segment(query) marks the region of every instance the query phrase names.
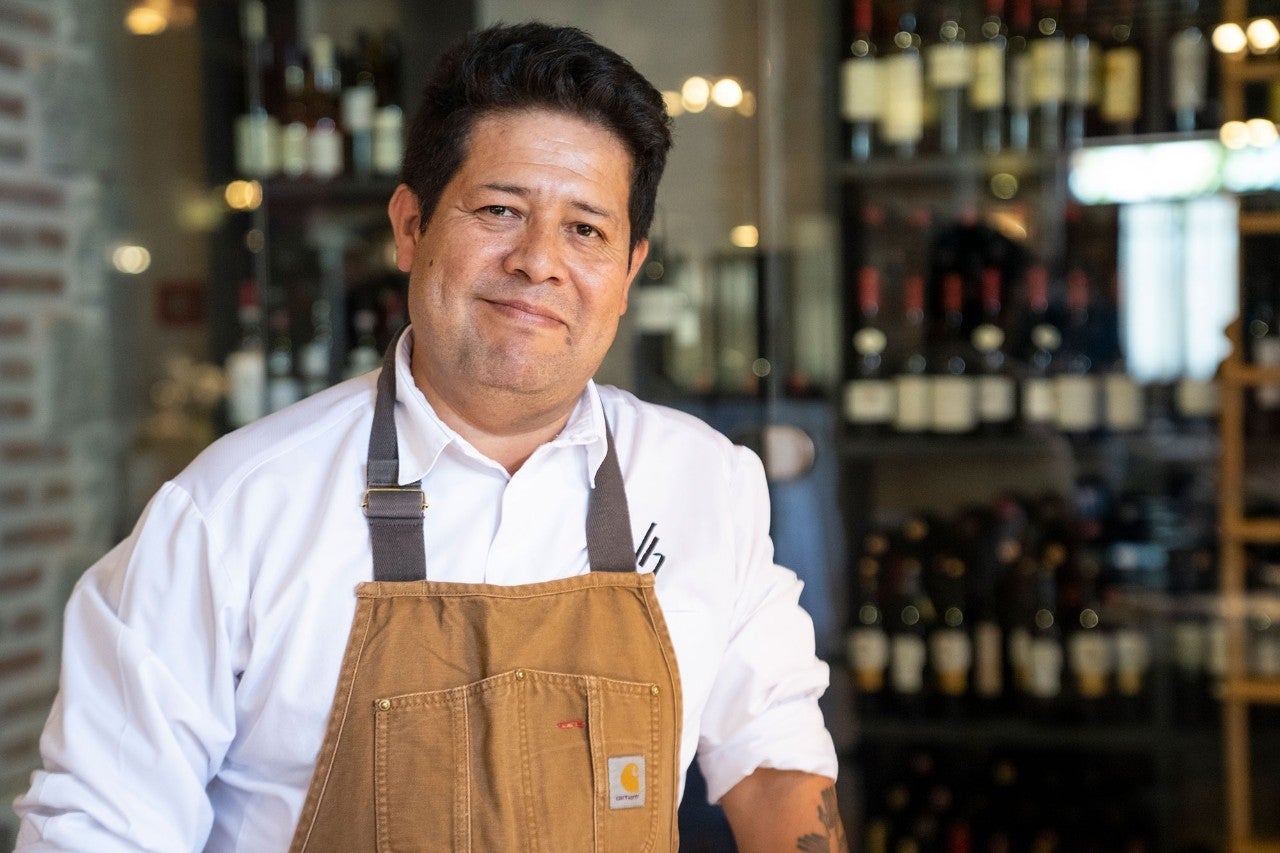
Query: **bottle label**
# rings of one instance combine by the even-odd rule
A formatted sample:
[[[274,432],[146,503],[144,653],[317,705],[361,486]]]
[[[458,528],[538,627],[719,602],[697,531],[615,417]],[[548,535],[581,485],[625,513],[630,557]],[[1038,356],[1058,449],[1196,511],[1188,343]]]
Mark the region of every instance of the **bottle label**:
[[[931,423],[932,407],[930,382],[926,377],[908,374],[895,376],[896,407],[894,419],[894,425],[897,430],[903,432],[920,432],[928,429]]]
[[[236,121],[236,166],[241,175],[248,178],[262,178],[271,177],[279,171],[280,129],[277,119],[262,111],[239,116]]]
[[[1218,385],[1211,379],[1198,380],[1198,379],[1183,378],[1178,383],[1175,390],[1175,402],[1177,409],[1183,416],[1191,418],[1206,418],[1216,416],[1219,406]]]
[[[1072,39],[1069,49],[1068,84],[1067,98],[1070,103],[1082,106],[1088,106],[1098,103],[1100,96],[1097,85],[1099,78],[1095,67],[1097,63],[1097,50],[1094,42],[1086,38]]]
[[[967,690],[968,675],[972,662],[972,647],[971,640],[967,632],[956,629],[939,629],[930,636],[930,651],[933,667],[937,675],[939,689],[943,694],[954,696],[963,695]]]
[[[1122,373],[1113,373],[1106,376],[1104,383],[1105,417],[1107,428],[1113,431],[1129,431],[1140,429],[1145,422],[1145,406],[1142,388],[1129,375]]]
[[[934,431],[942,433],[958,433],[970,431],[976,426],[976,384],[971,377],[959,376],[937,375],[932,378],[932,427]]]
[[[894,144],[918,142],[923,134],[923,116],[924,108],[922,63],[918,53],[913,52],[888,56],[882,60],[883,66],[884,109],[880,134],[887,143]]]
[[[1066,432],[1087,432],[1097,428],[1099,421],[1099,409],[1098,384],[1094,375],[1060,375],[1055,381],[1056,405],[1056,422],[1059,429]]]
[[[301,386],[297,379],[289,376],[271,378],[268,383],[267,394],[269,411],[273,412],[278,411],[298,401],[301,397]]]
[[[1273,630],[1267,630],[1252,636],[1252,675],[1263,678],[1274,678],[1280,675],[1280,636]]]
[[[1031,99],[1034,104],[1060,103],[1065,100],[1067,92],[1067,47],[1065,39],[1057,37],[1036,39],[1031,42],[1030,52],[1032,68],[1031,83]]]
[[[343,128],[349,133],[372,132],[377,95],[376,90],[372,85],[356,85],[343,90],[341,103]]]
[[[1025,52],[1014,55],[1011,59],[1008,66],[1007,93],[1008,104],[1010,113],[1017,114],[1025,114],[1030,111],[1032,100],[1032,75],[1033,69],[1030,54]]]
[[[978,377],[978,413],[980,422],[1002,424],[1013,420],[1015,413],[1015,392],[1013,380],[1007,376],[991,375]]]
[[[1192,620],[1180,620],[1172,628],[1172,636],[1173,658],[1178,668],[1187,675],[1196,676],[1206,668],[1207,646],[1206,631],[1200,623]]]
[[[383,175],[395,175],[400,171],[403,152],[403,113],[397,105],[387,105],[377,111],[374,124],[373,161],[374,172]]]
[[[1150,642],[1146,633],[1135,629],[1121,629],[1115,634],[1117,691],[1123,696],[1135,696],[1142,691],[1150,665]]]
[[[342,135],[331,120],[322,120],[311,129],[308,138],[308,156],[311,174],[318,179],[329,179],[341,174],[343,167],[343,144]]]
[[[923,689],[924,670],[927,656],[926,644],[923,638],[913,634],[897,634],[891,638],[891,680],[894,691],[901,694],[915,695],[921,693]]]
[[[845,387],[845,413],[848,420],[855,424],[888,424],[894,419],[894,384],[887,380],[877,380],[861,379],[848,382]]]
[[[1209,41],[1197,28],[1189,28],[1174,34],[1170,42],[1170,106],[1174,112],[1198,112],[1203,110],[1207,104],[1208,82]]]
[[[1033,424],[1042,424],[1051,423],[1056,419],[1057,405],[1052,381],[1047,378],[1039,377],[1027,378],[1023,383],[1022,406],[1022,413],[1024,421]]]
[[[978,695],[988,698],[998,698],[1003,691],[1002,653],[1001,630],[998,624],[993,622],[980,622],[975,627],[973,640],[974,644],[974,689]]]
[[[1108,681],[1112,668],[1112,650],[1108,637],[1099,630],[1077,632],[1070,638],[1068,651],[1070,668],[1075,678],[1079,694],[1087,698],[1098,698],[1106,694]]]
[[[1005,83],[1005,48],[1000,42],[985,42],[972,47],[973,80],[970,90],[970,105],[977,110],[994,110],[1004,106],[1006,90]]]
[[[1252,357],[1256,365],[1269,367],[1280,365],[1280,337],[1273,337],[1269,336],[1259,338],[1252,343]],[[1255,392],[1256,399],[1260,408],[1268,410],[1280,408],[1280,385],[1267,384],[1258,386]]]
[[[944,43],[933,45],[926,51],[928,82],[933,89],[944,89],[959,88],[969,85],[973,75],[970,52],[967,45],[963,43]]]
[[[1008,641],[1010,662],[1016,685],[1019,689],[1025,691],[1029,689],[1031,669],[1031,634],[1025,627],[1014,627],[1009,633]]]
[[[282,128],[280,143],[280,167],[283,174],[288,177],[296,178],[306,174],[309,166],[308,153],[308,130],[305,124],[298,122],[293,122]]]
[[[877,60],[872,57],[844,59],[841,71],[841,115],[848,122],[865,122],[874,121],[879,117],[881,110],[881,84]]]
[[[265,355],[261,349],[251,348],[238,350],[228,355],[226,363],[226,371],[229,389],[228,394],[228,417],[233,426],[243,426],[265,415],[266,391],[266,366]]]
[[[1216,679],[1222,677],[1226,669],[1226,636],[1225,625],[1222,620],[1216,619],[1209,624],[1206,629],[1206,668],[1209,674]]]
[[[884,682],[884,674],[889,658],[889,642],[885,631],[878,627],[860,627],[851,630],[849,640],[849,651],[857,688],[863,692],[873,693],[882,690]]]
[[[1061,679],[1063,664],[1063,647],[1055,638],[1032,638],[1030,645],[1030,667],[1028,691],[1033,697],[1040,699],[1053,699],[1061,694]]]
[[[1141,55],[1135,47],[1119,47],[1108,50],[1104,56],[1104,84],[1101,111],[1104,120],[1115,123],[1136,121],[1140,112]]]

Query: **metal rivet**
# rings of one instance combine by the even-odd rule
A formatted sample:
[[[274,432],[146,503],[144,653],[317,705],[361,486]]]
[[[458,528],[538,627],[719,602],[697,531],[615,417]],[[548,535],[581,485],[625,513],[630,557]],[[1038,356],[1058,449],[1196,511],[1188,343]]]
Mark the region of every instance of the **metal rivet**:
[[[517,680],[522,680],[525,676],[525,672],[522,670],[516,670],[515,676]]]
[[[390,709],[391,705],[391,701],[387,699],[383,699],[378,701],[378,706],[381,710],[385,711]]]
[[[651,695],[658,695],[660,691],[659,686],[655,684],[650,687]]]

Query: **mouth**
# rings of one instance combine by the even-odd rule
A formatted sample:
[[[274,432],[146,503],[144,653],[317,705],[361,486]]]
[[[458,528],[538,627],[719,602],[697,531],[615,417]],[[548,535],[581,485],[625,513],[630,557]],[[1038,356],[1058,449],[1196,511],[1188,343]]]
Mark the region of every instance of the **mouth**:
[[[565,325],[564,321],[557,315],[546,308],[519,300],[484,298],[481,300],[494,308],[500,314],[516,322],[529,325],[552,327]]]

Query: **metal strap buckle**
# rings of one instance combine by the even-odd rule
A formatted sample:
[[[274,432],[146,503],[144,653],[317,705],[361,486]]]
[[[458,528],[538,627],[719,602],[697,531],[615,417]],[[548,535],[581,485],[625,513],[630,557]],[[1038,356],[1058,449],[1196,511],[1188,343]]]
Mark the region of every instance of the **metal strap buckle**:
[[[361,506],[369,516],[372,502],[379,517],[405,518],[423,514],[429,506],[422,488],[390,486],[370,486],[365,491]]]

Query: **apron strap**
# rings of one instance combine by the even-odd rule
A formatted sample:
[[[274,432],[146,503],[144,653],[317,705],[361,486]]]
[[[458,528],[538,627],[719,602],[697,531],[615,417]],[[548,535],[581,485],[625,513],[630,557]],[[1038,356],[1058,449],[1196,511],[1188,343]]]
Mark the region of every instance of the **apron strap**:
[[[375,581],[412,581],[425,579],[424,516],[427,506],[420,480],[403,486],[399,485],[398,443],[394,412],[396,397],[396,355],[403,330],[390,344],[385,355],[378,382],[367,464],[367,485],[363,505],[370,531]],[[636,571],[636,555],[632,549],[630,519],[624,485],[610,428],[605,420],[606,454],[596,474],[596,484],[589,497],[586,532],[589,563],[592,571]]]

